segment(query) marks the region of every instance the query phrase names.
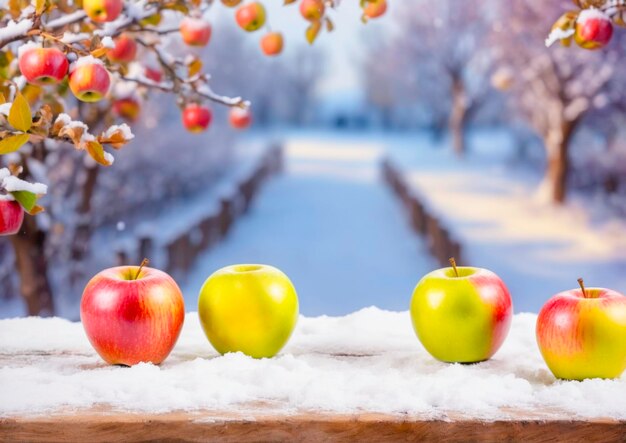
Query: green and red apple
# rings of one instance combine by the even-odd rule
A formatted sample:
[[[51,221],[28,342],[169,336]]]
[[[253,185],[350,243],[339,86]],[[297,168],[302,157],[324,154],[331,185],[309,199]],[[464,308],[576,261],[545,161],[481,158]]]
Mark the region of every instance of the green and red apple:
[[[40,47],[25,47],[25,49],[20,51],[18,64],[21,73],[29,83],[40,85],[56,84],[62,81],[67,74],[69,68],[69,64],[65,54],[57,48],[51,47],[46,48]]]
[[[609,289],[599,288],[585,288],[583,282],[579,280],[581,287],[559,293],[550,299],[542,308],[537,319],[536,332],[537,342],[545,362],[556,377],[561,379],[580,380],[591,378],[618,378],[626,368],[626,297],[620,293]]]
[[[255,358],[269,358],[274,356],[282,349],[289,339],[296,325],[299,313],[298,299],[294,286],[286,275],[276,268],[265,265],[234,265],[220,269],[207,279],[200,292],[198,304],[199,318],[205,333],[210,342],[219,353],[240,352]]]
[[[108,93],[111,83],[109,73],[98,59],[93,60],[80,63],[70,67],[69,85],[72,92],[79,100],[86,102],[96,102],[101,100]]]
[[[173,279],[167,274],[156,269],[145,267],[129,266],[111,268],[103,271],[92,278],[86,286],[82,297],[80,309],[81,318],[87,337],[96,351],[107,363],[131,366],[143,362],[159,364],[170,354],[180,334],[184,320],[185,311],[182,293]]]
[[[508,290],[503,281],[494,273],[486,269],[471,267],[458,267],[452,260],[453,266],[434,271],[424,276],[414,289],[410,307],[410,312],[414,329],[424,348],[436,359],[446,362],[471,363],[483,361],[492,357],[503,343],[509,331],[513,313],[512,301]]]
[[[123,0],[83,0],[83,9],[87,15],[92,21],[100,23],[110,22],[116,19],[120,14],[123,8]]]
[[[207,45],[210,39],[212,31],[211,25],[206,21],[199,18],[187,17],[181,21],[179,29],[183,41],[188,45],[202,47]]]
[[[282,34],[279,32],[269,32],[262,37],[260,42],[261,48],[264,54],[268,56],[275,56],[280,54],[283,50],[284,40]]]
[[[189,103],[184,107],[182,116],[183,124],[188,131],[194,133],[199,133],[205,131],[209,126],[212,120],[212,114],[209,108],[197,103]]]
[[[113,62],[120,63],[128,63],[134,60],[137,52],[137,44],[133,37],[126,34],[123,34],[115,39],[113,48],[109,49],[106,54],[108,59]]]
[[[24,211],[20,204],[13,200],[1,199],[0,202],[0,236],[5,236],[17,234],[19,231],[23,222],[24,216]]]
[[[265,8],[260,2],[252,2],[247,4],[246,4],[239,7],[236,12],[235,17],[237,23],[244,31],[251,32],[258,30],[265,24],[266,18],[266,13]]]
[[[319,21],[323,17],[325,10],[325,5],[323,0],[302,0],[300,4],[300,12],[303,18],[310,22]]]

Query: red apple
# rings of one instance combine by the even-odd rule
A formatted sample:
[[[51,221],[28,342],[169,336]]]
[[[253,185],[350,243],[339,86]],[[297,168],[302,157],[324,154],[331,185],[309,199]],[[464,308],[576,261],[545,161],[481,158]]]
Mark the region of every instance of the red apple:
[[[324,14],[325,10],[325,5],[323,0],[302,0],[300,4],[300,13],[306,20],[311,21],[317,21],[321,19]]]
[[[153,268],[132,266],[105,269],[90,280],[83,293],[80,309],[81,320],[89,341],[101,357],[109,364],[134,365],[144,361],[159,365],[168,356],[176,343],[182,328],[185,313],[183,296],[175,281],[166,273]]]
[[[149,67],[145,67],[145,77],[151,80],[156,83],[160,83],[162,79],[162,73],[160,70],[153,68]]]
[[[113,109],[114,113],[120,117],[133,122],[136,120],[140,113],[141,107],[139,103],[135,98],[131,97],[127,97],[125,98],[118,99],[113,102]]]
[[[281,33],[277,32],[269,32],[261,38],[261,48],[264,53],[269,56],[274,56],[278,55],[282,52],[283,48],[283,37]]]
[[[619,378],[626,368],[626,296],[612,290],[601,288],[585,288],[581,278],[580,289],[574,289],[557,294],[544,305],[539,314],[536,326],[536,336],[541,353],[549,368],[557,378],[579,380],[590,378]]]
[[[135,58],[137,50],[137,44],[133,38],[125,34],[123,34],[115,40],[115,46],[107,51],[107,56],[110,61],[120,63],[127,63],[133,61]]]
[[[123,8],[123,0],[83,0],[83,9],[91,20],[101,23],[104,22],[110,22],[116,19],[120,14]]]
[[[108,92],[110,85],[110,79],[109,74],[102,64],[94,59],[90,60],[79,59],[77,63],[72,65],[70,69],[69,85],[72,92],[79,100],[87,102],[96,102],[102,99]]]
[[[229,114],[229,120],[232,127],[236,129],[245,129],[249,127],[252,121],[252,117],[250,111],[246,107],[246,109],[238,107],[231,107]]]
[[[193,133],[200,133],[207,129],[211,122],[212,118],[212,113],[208,108],[195,103],[190,103],[184,108],[182,117],[183,119],[183,123],[186,129]]]
[[[382,16],[386,12],[387,8],[387,4],[386,0],[368,0],[363,9],[363,13],[367,18],[372,19]]]
[[[212,30],[210,24],[203,20],[197,18],[187,17],[181,21],[179,30],[183,40],[187,45],[194,46],[206,46],[210,39]]]
[[[0,200],[0,236],[13,235],[18,233],[21,227],[24,217],[24,210],[16,201],[4,200]]]
[[[264,6],[258,2],[253,2],[239,7],[236,12],[236,21],[239,26],[246,31],[251,32],[256,31],[264,25],[266,20],[266,14]]]
[[[574,38],[577,44],[583,48],[593,50],[599,49],[605,47],[611,40],[613,33],[613,25],[610,18],[603,12],[597,9],[584,9],[577,18]]]
[[[51,84],[56,84],[63,80],[68,71],[69,64],[64,53],[58,49],[50,47],[46,48],[29,47],[19,53],[19,66],[21,74],[25,77],[28,82],[40,85]]]

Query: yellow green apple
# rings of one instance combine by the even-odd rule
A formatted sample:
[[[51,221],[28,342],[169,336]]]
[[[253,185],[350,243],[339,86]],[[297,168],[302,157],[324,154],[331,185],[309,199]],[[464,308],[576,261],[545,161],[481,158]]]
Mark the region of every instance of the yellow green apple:
[[[471,363],[483,361],[492,357],[504,341],[509,331],[513,313],[512,301],[508,290],[502,280],[494,273],[486,269],[471,267],[458,267],[451,258],[452,266],[434,271],[423,277],[414,289],[410,307],[410,312],[414,329],[425,349],[436,359],[446,362]]]
[[[207,279],[200,292],[198,304],[198,311],[201,324],[206,335],[212,345],[219,353],[240,352],[255,358],[269,358],[275,356],[286,344],[296,325],[299,313],[298,299],[294,286],[286,275],[275,267],[264,265],[233,265],[218,270]]]
[[[580,288],[559,293],[550,299],[542,308],[537,319],[536,330],[537,341],[543,357],[549,368],[557,378],[575,380],[581,380],[589,378],[618,378],[626,369],[626,296],[612,290],[601,288],[585,288],[581,278]]]

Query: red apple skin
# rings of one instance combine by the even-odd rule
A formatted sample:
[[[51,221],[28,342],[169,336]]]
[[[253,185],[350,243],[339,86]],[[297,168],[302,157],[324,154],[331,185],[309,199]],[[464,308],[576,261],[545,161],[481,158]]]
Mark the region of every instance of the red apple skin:
[[[262,37],[261,42],[261,48],[264,54],[268,56],[274,56],[278,55],[282,52],[284,43],[283,37],[281,33],[277,32],[270,32]]]
[[[369,0],[363,10],[365,16],[371,19],[377,18],[384,15],[387,9],[387,4],[386,0]]]
[[[162,72],[157,69],[146,67],[145,70],[145,77],[149,79],[156,83],[160,83],[162,79]]]
[[[69,85],[72,92],[79,100],[87,102],[96,102],[102,99],[108,92],[110,85],[110,77],[108,72],[100,63],[92,63],[79,66],[70,73],[69,81]]]
[[[187,130],[193,133],[200,133],[207,129],[212,120],[212,112],[207,108],[198,104],[193,103],[188,105],[187,105],[183,111],[183,124]]]
[[[187,17],[181,21],[179,30],[183,40],[187,45],[203,47],[207,45],[211,37],[212,31],[211,25],[207,22],[200,19]]]
[[[87,15],[92,21],[100,23],[110,22],[118,18],[123,8],[123,0],[83,0],[83,8]]]
[[[229,120],[232,127],[236,129],[247,129],[251,125],[252,119],[251,113],[248,109],[244,109],[236,107],[230,108],[229,116]]]
[[[137,50],[137,44],[133,38],[123,34],[115,40],[115,47],[107,51],[107,57],[110,61],[120,63],[128,63],[134,60],[136,56]]]
[[[539,314],[536,326],[536,336],[538,345],[546,363],[555,376],[560,379],[579,380],[590,378],[618,378],[626,368],[626,297],[616,291],[600,288],[586,288],[587,298],[580,289],[569,290],[556,295],[545,304]]]
[[[87,337],[96,351],[107,363],[130,366],[143,362],[159,364],[170,354],[180,334],[184,320],[185,311],[182,293],[173,279],[167,274],[156,269],[143,267],[138,281],[133,279],[139,268],[135,266],[126,266],[107,269],[94,276],[87,285],[83,294],[80,308],[81,318]]]
[[[266,18],[266,14],[264,6],[261,3],[253,2],[239,7],[236,12],[235,16],[237,24],[243,29],[248,32],[252,32],[258,30],[265,24]]]
[[[0,200],[0,236],[5,236],[17,234],[19,231],[23,222],[24,216],[24,210],[16,201]]]
[[[19,59],[19,67],[21,72],[29,83],[40,85],[52,84],[56,84],[63,80],[68,72],[69,64],[64,53],[56,48],[29,48],[22,53]]]
[[[113,109],[114,113],[120,117],[133,122],[137,119],[140,113],[141,107],[139,103],[135,98],[131,97],[127,97],[121,99],[115,100],[113,104]]]
[[[613,25],[609,17],[596,10],[592,10],[592,12],[582,12],[577,21],[575,29],[574,39],[579,46],[585,49],[591,50],[595,50],[603,48],[611,41],[613,33]]]
[[[324,14],[325,10],[325,5],[323,0],[302,0],[300,4],[300,12],[303,18],[309,21],[316,21],[321,19]]]

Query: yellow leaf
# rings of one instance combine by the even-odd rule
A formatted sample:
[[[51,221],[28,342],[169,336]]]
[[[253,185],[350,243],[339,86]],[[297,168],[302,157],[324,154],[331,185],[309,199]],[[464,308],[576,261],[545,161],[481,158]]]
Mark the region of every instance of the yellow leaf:
[[[0,104],[4,104],[6,101],[6,100],[3,94],[1,92],[0,95]]]
[[[36,14],[40,15],[44,12],[45,8],[45,0],[35,0],[35,8]]]
[[[199,73],[202,69],[202,63],[199,59],[195,58],[188,66],[188,77],[192,77]]]
[[[0,140],[0,155],[5,154],[11,153],[16,151],[28,141],[30,136],[27,134],[19,134],[15,135],[12,135]]]
[[[104,56],[108,51],[108,48],[104,47],[99,47],[90,52],[91,55],[96,58],[100,58]]]
[[[334,25],[332,21],[328,18],[326,17],[325,19],[326,29],[328,32],[332,32],[334,29]]]
[[[288,5],[296,2],[298,0],[284,0],[283,6],[284,5]]]
[[[11,126],[18,130],[25,132],[29,130],[32,124],[31,111],[27,101],[19,91],[18,91],[9,112],[8,121]]]
[[[85,148],[92,158],[97,162],[105,166],[109,166],[113,163],[105,156],[105,152],[102,145],[96,141],[91,141],[86,144]]]
[[[309,44],[313,44],[313,43],[317,37],[321,28],[321,22],[319,21],[314,21],[306,30],[306,38]]]

